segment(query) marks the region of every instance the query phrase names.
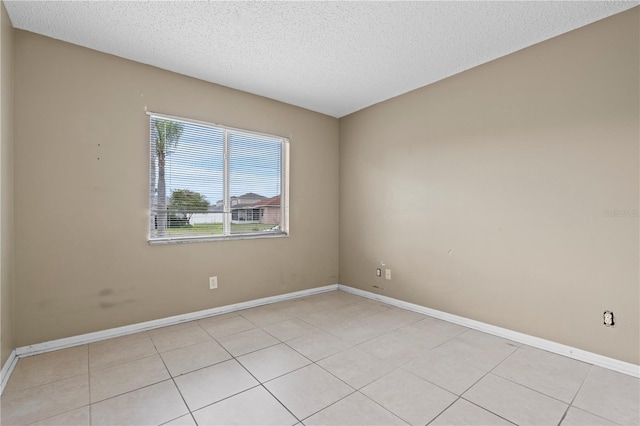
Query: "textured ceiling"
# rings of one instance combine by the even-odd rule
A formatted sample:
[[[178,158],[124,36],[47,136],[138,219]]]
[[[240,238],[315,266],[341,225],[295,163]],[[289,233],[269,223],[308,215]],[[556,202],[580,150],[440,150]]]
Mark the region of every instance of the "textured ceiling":
[[[256,2],[200,2],[112,1],[106,2],[4,1],[14,27],[37,33],[118,56],[339,117],[447,77],[539,42],[636,6],[638,2]]]

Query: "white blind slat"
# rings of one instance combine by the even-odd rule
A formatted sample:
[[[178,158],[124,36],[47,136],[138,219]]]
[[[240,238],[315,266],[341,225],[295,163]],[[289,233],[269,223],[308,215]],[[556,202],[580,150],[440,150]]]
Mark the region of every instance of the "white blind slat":
[[[174,119],[150,114],[150,204],[149,237],[150,241],[221,238],[237,235],[266,235],[286,233],[288,208],[283,191],[286,182],[285,145],[289,142],[282,138],[181,119]]]

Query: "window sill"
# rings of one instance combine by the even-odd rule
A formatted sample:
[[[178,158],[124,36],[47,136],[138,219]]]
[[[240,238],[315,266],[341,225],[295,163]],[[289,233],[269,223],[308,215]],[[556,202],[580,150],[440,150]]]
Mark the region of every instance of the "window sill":
[[[245,240],[268,239],[289,237],[289,233],[276,233],[267,235],[259,234],[242,234],[223,236],[199,237],[186,237],[182,238],[160,239],[148,240],[148,245],[182,244],[187,243],[195,243],[219,241],[238,240]]]

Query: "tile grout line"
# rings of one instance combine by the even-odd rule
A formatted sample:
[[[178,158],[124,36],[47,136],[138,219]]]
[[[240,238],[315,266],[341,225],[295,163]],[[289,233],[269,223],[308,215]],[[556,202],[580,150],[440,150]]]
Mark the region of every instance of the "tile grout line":
[[[519,351],[521,347],[518,348],[505,357],[505,358],[484,374],[481,377],[466,388],[450,406],[454,404],[457,401],[461,399],[470,403],[502,419],[506,420],[510,423],[514,423],[509,420],[492,411],[473,402],[463,397],[465,393],[466,393],[479,382],[487,376],[492,373],[495,369],[509,358]],[[473,331],[473,329],[469,329],[461,333],[460,333],[446,341],[431,349],[429,351],[436,349],[445,344],[469,332]],[[449,392],[454,393],[439,385],[421,377],[408,370],[408,372],[436,386]],[[483,370],[462,360],[454,357],[455,360],[474,368],[481,370]],[[444,412],[443,410],[437,417],[441,416]]]
[[[288,412],[289,412],[298,423],[302,422],[292,411],[265,386],[264,383],[260,383],[260,386],[270,395]]]
[[[461,395],[459,395],[452,391],[443,387],[442,386],[431,381],[418,375],[411,371],[405,369],[401,367],[398,368],[401,369],[406,372],[414,376],[419,379],[423,380],[428,383],[439,388],[440,389],[449,393],[456,396],[457,398],[461,398]]]
[[[490,412],[490,413],[502,418],[502,417],[497,414],[492,412],[489,410],[463,398],[462,395],[468,391],[472,387],[490,372],[488,372],[475,382],[464,390],[462,394],[458,395],[450,390],[447,389],[438,384],[434,383],[427,379],[422,377],[411,371],[407,370],[402,367],[399,368],[404,371],[416,377],[425,381],[430,384],[435,386],[442,390],[452,394],[456,396],[456,400],[451,403],[446,409],[441,412],[433,419],[429,423],[433,422],[436,418],[443,414],[448,408],[456,402],[461,399],[468,402],[473,404],[486,411]]]
[[[477,406],[490,413],[498,417],[505,419],[511,423],[515,423],[509,420],[487,408],[474,403],[463,397],[465,394],[483,379],[490,374],[499,366],[508,359],[520,350],[521,346],[518,347],[518,348],[510,353],[506,357],[469,386],[459,395],[459,399],[462,399]],[[467,365],[471,365],[456,358],[455,359]],[[469,329],[468,331],[457,336],[464,334],[473,330],[474,329]],[[481,332],[485,335],[486,333]],[[503,337],[499,339],[504,339]]]
[[[294,417],[304,424],[304,420],[305,420],[322,411],[328,408],[351,395],[359,391],[353,387],[340,378],[336,376],[332,373],[323,368],[318,362],[329,357],[345,351],[354,346],[352,346],[336,353],[320,359],[316,361],[312,360],[294,348],[287,344],[287,342],[281,342],[302,356],[311,361],[311,364],[301,367],[295,371],[305,368],[311,365],[315,365],[316,366],[341,382],[347,386],[355,391],[349,393],[341,398],[313,413],[301,419],[294,415]],[[294,317],[314,327],[314,325],[308,323],[301,318]],[[278,401],[289,411],[289,410],[279,399]],[[286,373],[278,377],[282,377],[293,372]],[[338,336],[333,336],[341,340]],[[289,340],[295,340],[294,338]],[[270,381],[276,378],[269,380]]]
[[[580,385],[578,389],[573,397],[571,402],[567,402],[538,390],[530,387],[521,383],[516,382],[516,381],[493,372],[502,362],[506,361],[511,355],[515,354],[515,352],[504,360],[490,372],[495,376],[500,378],[511,383],[527,389],[541,395],[566,405],[569,407],[571,406],[574,400],[589,374],[588,372],[582,380]],[[589,373],[595,365],[576,360],[576,362],[581,362],[585,364],[590,366]]]
[[[452,402],[446,407],[441,411],[432,419],[427,423],[427,426],[431,424],[436,420],[451,407],[458,401],[462,398],[456,394],[456,399]]]
[[[89,405],[85,405],[78,407],[67,410],[64,411],[53,415],[38,419],[28,424],[30,425],[28,426],[35,425],[39,422],[40,422],[51,419],[55,417],[63,415],[71,412],[85,407],[89,407]],[[74,376],[72,377],[76,377],[78,376]]]
[[[184,372],[174,376],[170,373],[170,377],[179,377],[185,375],[211,367],[233,359],[233,360],[237,360],[237,357],[233,355],[221,344],[214,338],[209,335],[211,338],[211,340],[218,344],[229,356],[231,358],[224,359],[205,366]],[[284,341],[280,341],[272,345],[266,346],[266,347],[249,352],[237,356],[240,357],[254,353],[266,349],[283,344],[295,351],[295,349],[289,346]],[[170,351],[159,353],[162,359],[162,353],[168,353],[182,349],[188,347],[194,346],[201,343],[205,343],[208,341],[203,341],[205,342],[200,342],[192,345],[188,345],[181,348],[177,348]],[[308,358],[303,354],[297,351],[295,352],[307,359],[312,363],[315,362]],[[268,380],[270,381],[288,374],[289,373],[285,373],[281,375]],[[306,364],[308,365],[303,366],[291,371],[292,372],[311,364]],[[138,359],[138,360],[148,358],[155,356],[156,355],[151,355],[151,356]],[[132,361],[128,361],[127,363],[137,361],[136,359]],[[234,333],[235,334],[242,333],[240,332]],[[111,366],[106,368],[112,368]],[[238,362],[242,365],[240,361]]]
[[[158,349],[155,343],[150,335],[148,335],[165,368],[170,378],[188,411],[188,413],[191,417],[196,425],[198,425],[193,414],[182,393],[176,382],[174,377],[169,370],[164,359]],[[165,424],[175,419],[171,419],[167,422],[162,423]],[[176,418],[177,419],[185,415],[182,415]],[[157,382],[156,384],[162,382]]]
[[[382,379],[399,370],[401,370],[411,374],[411,373],[405,370],[401,367],[397,367],[391,371],[379,378],[365,385],[359,389],[357,391],[387,411],[388,411],[408,424],[411,424],[410,421],[406,420],[399,415],[394,413],[389,409],[385,407],[372,398],[361,390],[375,382]],[[452,394],[456,396],[457,398],[442,411],[444,411],[450,407],[459,397],[448,390],[447,392]],[[427,425],[437,418],[442,412],[440,412],[432,419],[427,423]],[[419,378],[421,377],[415,376],[423,381],[425,379]]]
[[[168,378],[157,382],[142,386],[138,388],[124,392],[102,400],[98,401],[94,403],[89,402],[89,404],[78,407],[73,408],[47,417],[36,420],[36,422],[49,419],[84,407],[89,407],[90,411],[90,418],[91,416],[91,407],[96,404],[102,403],[111,399],[119,397],[136,391],[150,387],[157,384],[169,381],[172,378]],[[65,380],[71,378],[79,377],[82,375],[76,375],[58,381]],[[56,382],[52,382],[39,386],[44,386]]]
[[[499,418],[504,420],[511,424],[516,425],[517,425],[515,422],[508,419],[503,416],[493,412],[484,407],[481,406],[474,402],[469,400],[462,397],[460,397],[460,399],[473,405],[494,415]]]
[[[404,364],[400,367],[405,371],[440,388],[448,392],[458,396],[458,398],[462,398],[463,394],[469,390],[485,377],[489,374],[503,362],[508,358],[512,356],[518,350],[516,350],[511,353],[502,361],[497,365],[485,373],[478,379],[470,385],[459,395],[456,394],[450,390],[445,388],[440,385],[420,376],[413,372],[404,368],[404,366],[423,356],[416,357],[415,359]],[[470,329],[453,337],[431,349],[429,349],[429,352],[464,334],[468,331],[473,331]],[[483,369],[477,367],[470,364],[463,360],[459,359],[455,357],[451,357],[455,360],[473,368],[483,371]]]
[[[296,422],[301,422],[301,420],[281,401],[263,384],[265,383],[274,380],[285,375],[303,368],[307,366],[307,365],[304,366],[290,372],[281,375],[275,378],[269,380],[265,382],[263,382],[256,377],[246,366],[229,352],[229,353],[238,364],[260,384],[257,386],[261,386],[267,392],[288,412],[298,421]],[[277,346],[273,345],[262,349],[266,349],[270,347]],[[272,335],[265,330],[264,330],[268,335]],[[278,340],[275,336],[271,336]],[[240,356],[247,355],[248,354],[244,354]],[[277,343],[281,344],[282,342]],[[307,359],[309,358],[304,357]],[[253,351],[256,352],[258,351]],[[254,352],[249,352],[252,353]]]
[[[222,399],[206,405],[195,410],[191,410],[185,400],[185,405],[186,405],[195,422],[195,416],[192,411],[197,411],[213,405],[225,400],[233,397],[242,393],[260,386],[260,381],[251,374],[236,358],[230,351],[215,338],[211,335],[212,339],[232,358],[195,370],[194,371],[204,370],[203,369],[229,361],[233,360],[248,372],[258,383],[258,385],[253,386],[242,391],[226,397]],[[246,330],[233,334],[237,334],[250,330]],[[193,372],[187,372],[189,373],[184,373],[184,375],[192,373]],[[175,384],[179,391],[179,387]],[[205,332],[209,333],[205,329]],[[220,337],[226,337],[225,335]]]
[[[300,421],[304,423],[304,421],[325,410],[341,401],[354,394],[358,392],[357,390],[353,390],[353,392],[351,392],[335,401],[328,405],[319,409],[320,410],[316,411],[309,415],[304,418]],[[353,389],[352,386],[351,389]]]
[[[495,413],[484,407],[482,407],[475,403],[466,399],[461,396],[465,393],[481,380],[492,371],[487,372],[483,376],[468,387],[459,395],[425,378],[420,376],[415,373],[402,367],[413,361],[409,361],[398,368],[420,379],[425,381],[430,384],[435,386],[442,390],[452,394],[456,396],[455,400],[428,423],[430,424],[445,412],[449,408],[456,402],[461,399],[474,405],[484,410],[513,424],[514,423]],[[457,360],[467,365],[470,365],[462,361]],[[420,358],[419,356],[413,360]]]
[[[302,421],[294,414],[274,395],[267,389],[263,382],[256,377],[232,354],[226,349],[223,345],[216,341],[232,358],[226,361],[233,360],[238,364],[250,375],[258,382],[258,385],[251,387],[240,392],[218,401],[216,401],[203,407],[199,408],[199,410],[204,408],[218,403],[224,400],[240,394],[257,387],[261,387],[264,389],[278,401],[297,421],[298,423]],[[285,375],[290,373],[286,373],[277,377],[281,377]],[[262,349],[275,346],[276,345],[272,345]],[[193,417],[193,412],[190,411],[192,415]],[[299,368],[304,368],[304,366]],[[270,380],[276,380],[275,379]],[[195,422],[195,416],[194,419]],[[253,351],[256,352],[258,351]],[[247,354],[242,354],[245,355]],[[298,370],[293,370],[296,371]]]
[[[354,390],[354,391],[335,401],[331,404],[304,418],[305,420],[318,413],[326,409],[348,397],[356,393],[360,394],[396,417],[407,423],[406,421],[380,404],[376,401],[371,399],[365,394],[361,392],[361,389],[367,386],[380,378],[366,384],[360,388],[356,388],[334,374],[330,371],[326,369],[321,365],[318,364],[318,362],[338,354],[355,347],[354,345],[350,348],[345,350],[321,359],[312,363],[324,371],[343,383],[347,386]],[[397,366],[395,369],[382,376],[383,377],[399,369]]]
[[[374,382],[371,382],[366,385],[356,390],[356,392],[369,400],[393,416],[399,419],[404,422],[408,425],[411,425],[411,423],[390,410],[379,403],[361,391],[363,388]]]
[[[279,399],[265,386],[265,382],[266,383],[273,381],[279,378],[300,370],[307,367],[311,365],[317,365],[315,361],[312,360],[300,352],[288,345],[283,341],[272,335],[272,337],[276,338],[280,342],[277,344],[282,344],[289,348],[301,356],[311,362],[306,365],[273,378],[263,382],[256,377],[246,368],[242,362],[233,357],[252,377],[259,382],[261,386],[289,412],[298,422],[303,423],[303,419],[299,418]],[[271,335],[268,331],[264,330],[266,333]],[[327,406],[318,411],[318,412],[328,407]],[[311,416],[304,417],[304,419],[308,418]],[[289,319],[295,318],[299,317],[293,317]],[[289,320],[287,318],[283,321]],[[276,346],[272,345],[271,347]],[[321,368],[323,367],[317,366]],[[313,415],[317,413],[313,413]]]
[[[572,404],[566,402],[525,385],[512,380],[506,377],[493,373],[496,369],[510,358],[523,349],[523,347],[532,347],[528,345],[524,344],[511,353],[478,380],[471,385],[460,396],[460,398],[481,408],[499,417],[511,422],[511,421],[490,410],[475,403],[465,398],[464,395],[474,386],[485,377],[490,374],[516,385],[561,403],[567,405],[567,407],[559,423],[561,423]],[[576,362],[582,362],[591,366],[590,372],[594,365],[576,360]],[[580,388],[581,388],[589,373],[584,377]],[[572,401],[574,400],[578,393],[576,392]]]
[[[595,367],[596,366],[590,363],[590,368],[588,372],[583,379],[578,389],[574,395],[565,412],[559,424],[564,420],[568,412],[571,407],[582,410],[590,414],[608,421],[612,423],[617,424],[617,422],[607,419],[589,411],[587,409],[576,407],[573,404],[578,395]]]
[[[194,412],[203,410],[204,409],[210,407],[219,403],[230,399],[243,393],[257,388],[261,386],[261,385],[258,381],[258,383],[247,388],[243,390],[227,396],[216,401],[207,404],[203,406],[196,409],[191,410],[187,405],[187,407],[191,415],[194,416]]]
[[[88,404],[68,409],[48,416],[37,419],[30,423],[30,425],[62,415],[85,407],[89,408],[90,421],[91,421],[90,380],[88,351],[88,343],[87,345],[87,379],[89,394],[89,400]],[[22,392],[29,391],[51,385],[58,382],[80,377],[85,373],[81,373],[62,378],[52,381],[25,388],[18,391],[2,395],[2,400],[12,399],[11,398],[13,394]],[[16,368],[20,360],[19,358],[16,363]],[[0,403],[0,413],[2,411]]]

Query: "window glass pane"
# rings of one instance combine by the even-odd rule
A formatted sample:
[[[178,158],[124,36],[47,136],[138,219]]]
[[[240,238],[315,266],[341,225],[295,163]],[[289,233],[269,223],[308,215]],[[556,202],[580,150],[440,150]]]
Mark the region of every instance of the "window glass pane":
[[[229,180],[231,220],[230,234],[257,233],[273,233],[280,232],[282,215],[281,190],[281,176],[282,142],[257,135],[229,132]]]
[[[151,207],[150,234],[152,238],[196,237],[218,235],[223,234],[223,159],[224,131],[216,128],[152,117],[151,122]]]

